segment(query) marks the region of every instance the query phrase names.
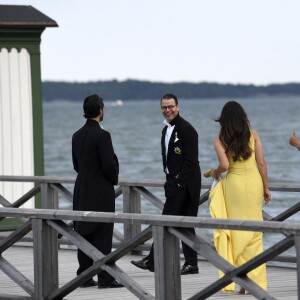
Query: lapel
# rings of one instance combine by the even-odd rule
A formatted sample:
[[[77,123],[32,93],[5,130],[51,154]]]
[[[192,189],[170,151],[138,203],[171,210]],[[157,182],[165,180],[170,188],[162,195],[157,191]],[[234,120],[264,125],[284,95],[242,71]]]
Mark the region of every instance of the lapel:
[[[167,160],[169,159],[171,153],[174,149],[175,131],[176,133],[177,131],[178,125],[176,124],[173,129],[172,134],[169,141],[168,147]]]
[[[167,160],[169,159],[174,150],[175,146],[175,140],[176,136],[178,139],[180,134],[181,120],[182,120],[179,114],[178,116],[174,125],[175,125],[173,129],[172,134],[169,141],[168,147]]]
[[[173,129],[172,134],[169,141],[168,148],[168,152],[166,157],[165,138],[166,132],[168,127],[166,125],[163,129],[162,134],[161,144],[163,159],[164,167],[166,164],[166,163],[170,156],[172,152],[173,150],[174,152],[174,145],[176,133],[179,137],[179,133],[181,121],[181,118],[178,114],[178,118]]]
[[[162,134],[161,142],[161,146],[163,158],[164,165],[166,161],[166,154],[165,156],[166,151],[165,144],[165,138],[167,127],[166,125],[163,129]]]

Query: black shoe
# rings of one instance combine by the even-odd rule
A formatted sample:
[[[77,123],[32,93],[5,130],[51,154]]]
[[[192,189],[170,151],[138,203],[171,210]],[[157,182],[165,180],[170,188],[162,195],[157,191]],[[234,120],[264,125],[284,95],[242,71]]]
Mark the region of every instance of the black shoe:
[[[89,280],[80,286],[80,288],[84,288],[96,286],[98,284],[92,279]]]
[[[145,270],[149,270],[150,272],[154,272],[154,264],[150,262],[150,260],[146,257],[141,260],[139,261],[131,261],[132,264],[141,269]]]
[[[108,282],[103,281],[105,282],[99,282],[98,280],[98,287],[99,289],[108,288],[119,288],[124,286],[115,280],[112,281]]]
[[[198,274],[199,272],[198,266],[196,265],[184,264],[181,269],[181,275],[194,274]]]

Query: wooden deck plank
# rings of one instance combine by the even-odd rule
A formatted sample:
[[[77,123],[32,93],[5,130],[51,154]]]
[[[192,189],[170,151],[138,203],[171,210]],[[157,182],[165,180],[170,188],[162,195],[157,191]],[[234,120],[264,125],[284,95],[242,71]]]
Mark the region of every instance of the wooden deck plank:
[[[268,266],[268,276],[269,292],[278,299],[287,300],[285,299],[294,300],[298,299],[297,294],[297,272],[296,268],[287,268]],[[218,276],[217,270],[207,262],[201,260],[199,263],[199,274],[181,276],[182,286],[182,299],[187,299],[204,287],[216,280]],[[113,300],[117,299],[128,300],[138,299],[132,294],[125,288],[111,289],[99,289],[95,287],[83,289],[79,288],[68,295],[65,299],[79,300],[84,299],[94,300],[99,299]],[[2,253],[3,257],[16,267],[29,279],[33,282],[34,278],[33,261],[33,252],[31,247],[14,246]],[[129,260],[137,260],[142,257],[136,256],[128,255],[118,260],[117,265],[131,276],[135,280],[152,294],[154,295],[155,291],[154,284],[154,273],[138,269],[131,264]],[[78,266],[76,252],[72,250],[59,250],[59,284],[61,286],[74,278]],[[28,295],[0,270],[0,292],[9,295],[14,295],[26,296]],[[219,292],[208,299],[217,300],[221,299],[232,300],[242,299],[240,294],[230,294]],[[252,295],[243,295],[242,300],[255,299]]]

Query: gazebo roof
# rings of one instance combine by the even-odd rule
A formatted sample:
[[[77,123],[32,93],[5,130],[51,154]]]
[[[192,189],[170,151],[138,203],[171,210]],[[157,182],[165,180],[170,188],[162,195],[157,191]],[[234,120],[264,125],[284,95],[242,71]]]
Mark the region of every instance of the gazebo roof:
[[[46,27],[59,27],[55,21],[31,6],[9,5],[0,5],[0,27],[32,27],[40,28],[39,27],[45,28]]]

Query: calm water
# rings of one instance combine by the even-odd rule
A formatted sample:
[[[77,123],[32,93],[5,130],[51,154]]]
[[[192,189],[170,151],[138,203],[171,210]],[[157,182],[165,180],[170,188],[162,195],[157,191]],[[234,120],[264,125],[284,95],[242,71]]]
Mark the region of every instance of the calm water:
[[[114,147],[120,163],[120,178],[129,179],[164,179],[161,162],[160,141],[161,131],[163,127],[159,101],[146,101],[128,101],[121,107],[115,107],[109,102],[105,103],[105,116],[102,126],[111,133]],[[299,164],[300,160],[300,153],[288,144],[289,136],[295,131],[300,134],[300,97],[248,98],[239,101],[247,111],[251,125],[259,134],[262,141],[266,160],[268,165],[270,183],[287,183],[298,184],[300,180]],[[71,162],[71,135],[84,124],[85,120],[82,116],[82,103],[59,102],[55,103],[44,103],[45,172],[46,175],[56,176],[76,176]],[[186,100],[180,102],[180,114],[190,122],[199,133],[199,159],[202,172],[207,169],[216,166],[217,160],[213,147],[213,140],[219,129],[218,124],[212,120],[218,117],[224,104],[229,99],[211,99],[207,100]],[[299,201],[299,195],[292,193],[278,193],[272,192],[272,202],[264,209],[270,214],[274,216]],[[143,212],[158,212],[149,203],[143,203]],[[208,216],[208,207],[204,206],[199,209],[199,216]],[[164,199],[162,190],[152,190],[159,198]],[[267,237],[267,244],[276,239],[272,234]],[[289,220],[293,221],[300,221],[300,216],[296,215]],[[118,200],[116,208],[121,209],[121,204]],[[210,183],[208,178],[203,182]]]

